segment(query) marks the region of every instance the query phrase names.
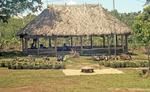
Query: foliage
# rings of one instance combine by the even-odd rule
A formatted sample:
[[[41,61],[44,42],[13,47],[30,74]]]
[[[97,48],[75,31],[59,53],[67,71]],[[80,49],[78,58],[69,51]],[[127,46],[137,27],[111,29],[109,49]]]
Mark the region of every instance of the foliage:
[[[145,10],[137,16],[135,21],[134,24],[134,31],[136,35],[136,38],[137,40],[145,45],[148,45],[150,42],[149,38],[150,40],[150,6],[143,9]]]
[[[30,58],[26,59],[21,58],[17,58],[11,61],[1,61],[0,63],[0,67],[7,67],[9,69],[64,69],[65,68],[65,64],[62,62],[53,62],[55,61],[51,62],[53,61],[42,59],[44,60],[39,60],[31,61],[31,59]]]
[[[116,10],[112,10],[114,11],[111,11],[111,14],[117,18],[121,21],[128,25],[130,28],[133,28],[133,25],[135,18],[140,12],[135,13],[137,12],[125,13],[120,13]]]
[[[8,24],[0,22],[0,49],[6,49],[7,47],[12,48],[17,48],[19,46],[20,42],[16,36],[16,33],[28,23],[34,18],[35,18],[35,15],[32,15],[30,14],[28,15],[22,19],[18,18],[12,18],[8,20],[9,23]]]
[[[150,0],[146,0],[145,6],[150,5]]]
[[[144,61],[139,61],[137,62],[133,61],[135,62],[131,61],[124,61],[120,62],[122,61],[119,61],[115,62],[100,62],[100,65],[104,65],[105,67],[118,68],[123,68],[134,67],[132,68],[137,67],[148,67],[148,63],[150,62]]]
[[[42,4],[41,0],[0,0],[0,8],[1,6],[0,15],[0,21],[7,22],[8,24],[8,19],[11,17],[9,16],[16,15],[19,13],[21,13],[25,11],[26,10],[30,10],[34,12],[40,9],[41,9],[41,4]]]
[[[134,31],[136,35],[136,39],[146,47],[144,48],[148,51],[146,52],[148,56],[149,65],[148,63],[149,67],[149,71],[150,69],[150,56],[149,58],[150,54],[150,46],[149,48],[150,44],[150,6],[146,7],[145,7],[142,13],[137,16],[135,21],[134,26],[135,30]]]
[[[121,21],[125,23],[127,25],[133,30],[134,30],[134,23],[136,16],[138,16],[139,13],[140,15],[140,11],[138,12],[124,13],[120,13],[116,10],[112,11],[111,10],[111,14],[117,18]],[[138,46],[140,46],[139,42],[138,44],[135,36],[135,34],[131,34],[133,35],[129,36],[129,41],[128,39],[129,45],[129,47],[130,45],[132,49],[133,49]]]

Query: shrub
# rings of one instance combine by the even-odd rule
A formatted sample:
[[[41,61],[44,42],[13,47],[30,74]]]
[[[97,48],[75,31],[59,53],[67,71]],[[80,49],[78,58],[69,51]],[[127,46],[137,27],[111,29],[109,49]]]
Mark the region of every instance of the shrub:
[[[105,67],[110,67],[111,63],[109,62],[105,62],[103,63]]]
[[[9,61],[1,61],[0,63],[0,67],[8,67],[9,63]]]
[[[127,61],[123,62],[101,62],[98,64],[103,65],[106,67],[119,68],[134,67],[132,68],[139,67],[148,67],[148,62],[146,61],[142,62],[144,61],[136,62],[132,62]]]
[[[49,65],[45,64],[41,64],[40,67],[42,69],[49,69]],[[50,69],[51,69],[51,68],[50,67]]]
[[[7,67],[9,69],[64,69],[65,68],[65,64],[61,62],[55,62],[53,63],[49,61],[33,61],[35,62],[28,61],[24,59],[23,61],[22,59],[20,60],[17,59],[9,62],[3,61],[0,62],[0,67]]]
[[[5,62],[3,60],[0,65],[1,67],[5,67]]]
[[[37,63],[35,63],[33,67],[33,69],[40,69],[40,65]]]
[[[16,64],[16,66],[17,64],[16,69],[23,69],[23,67],[22,62],[20,62]]]
[[[29,69],[29,64],[26,62],[25,61],[22,65],[22,68],[25,69]]]
[[[65,69],[65,65],[61,62],[56,62],[53,67],[53,69]]]

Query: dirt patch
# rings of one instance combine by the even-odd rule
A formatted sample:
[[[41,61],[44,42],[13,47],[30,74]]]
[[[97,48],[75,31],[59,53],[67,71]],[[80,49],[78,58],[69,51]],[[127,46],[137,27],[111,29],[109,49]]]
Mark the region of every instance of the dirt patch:
[[[0,69],[0,76],[4,76],[9,74],[10,72],[11,71],[1,68]]]
[[[110,88],[109,91],[110,92],[150,92],[150,89],[146,89],[136,88],[128,88],[124,89],[118,88],[112,89],[114,88]]]
[[[24,86],[26,87],[22,87],[10,88],[0,88],[0,92],[58,92],[56,91],[51,88],[46,87],[42,86]]]
[[[81,75],[91,75],[104,74],[123,74],[123,72],[119,70],[110,68],[108,69],[100,69],[94,70],[94,73],[82,73],[80,69],[76,70],[71,69],[67,69],[63,70],[63,73],[67,76]]]

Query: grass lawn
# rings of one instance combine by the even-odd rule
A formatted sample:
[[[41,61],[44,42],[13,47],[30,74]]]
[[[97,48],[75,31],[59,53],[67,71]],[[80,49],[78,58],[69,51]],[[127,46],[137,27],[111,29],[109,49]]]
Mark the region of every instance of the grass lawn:
[[[4,68],[0,68],[0,92],[44,92],[111,92],[109,91],[117,88],[121,88],[123,90],[129,88],[149,89],[150,87],[150,78],[143,78],[139,77],[138,72],[139,71],[131,70],[122,70],[126,73],[125,74],[117,75],[102,75],[82,76],[65,76],[62,72],[61,70],[9,70]],[[123,91],[117,91],[120,92],[125,92]],[[115,91],[111,91],[112,92],[114,92]],[[137,91],[132,91],[135,92]],[[150,90],[149,91],[146,92],[149,92]]]
[[[123,74],[117,75],[119,74],[109,75],[102,75],[82,76],[65,76],[62,71],[63,70],[9,70],[6,68],[0,68],[0,92],[150,92],[150,78],[143,78],[139,76],[139,71],[135,70],[128,70],[123,69],[121,70],[125,73]],[[92,60],[91,57],[79,57],[81,58],[67,60],[66,64],[66,68],[69,69],[79,69],[83,66],[90,65],[90,66],[94,66],[95,68],[99,68],[99,66],[97,62]],[[5,60],[8,61],[13,59],[11,58],[1,58],[1,60]],[[52,62],[56,60],[56,58],[51,58]],[[23,57],[21,58],[25,58],[27,57]],[[40,59],[42,58],[38,58],[38,60]],[[118,90],[120,91],[115,91]]]

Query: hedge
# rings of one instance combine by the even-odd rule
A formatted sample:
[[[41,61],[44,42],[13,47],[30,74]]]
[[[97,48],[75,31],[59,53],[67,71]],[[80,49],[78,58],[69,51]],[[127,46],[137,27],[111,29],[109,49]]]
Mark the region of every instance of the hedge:
[[[149,62],[147,61],[140,61],[134,62],[136,61],[132,62],[134,61],[118,61],[114,62],[116,61],[110,62],[112,61],[105,61],[107,62],[101,61],[103,62],[99,62],[99,64],[105,66],[105,67],[118,68],[125,68],[130,67],[134,68],[143,67],[148,67],[149,66]]]
[[[24,59],[20,60],[15,59],[11,61],[0,61],[0,67],[7,67],[9,69],[65,69],[65,65],[64,62],[56,62],[52,61],[54,62],[50,61],[44,61],[46,60],[36,61],[38,60],[33,61],[23,60]]]

